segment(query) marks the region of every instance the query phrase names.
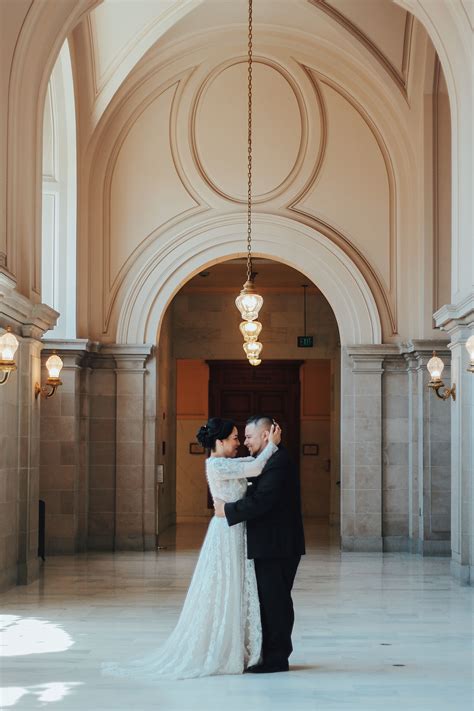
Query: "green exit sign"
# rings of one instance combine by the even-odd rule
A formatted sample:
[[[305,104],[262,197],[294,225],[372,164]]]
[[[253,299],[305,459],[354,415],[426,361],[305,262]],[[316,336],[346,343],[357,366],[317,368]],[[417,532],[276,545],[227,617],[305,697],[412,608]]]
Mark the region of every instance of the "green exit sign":
[[[298,336],[297,339],[297,346],[300,348],[304,348],[313,347],[313,336]]]

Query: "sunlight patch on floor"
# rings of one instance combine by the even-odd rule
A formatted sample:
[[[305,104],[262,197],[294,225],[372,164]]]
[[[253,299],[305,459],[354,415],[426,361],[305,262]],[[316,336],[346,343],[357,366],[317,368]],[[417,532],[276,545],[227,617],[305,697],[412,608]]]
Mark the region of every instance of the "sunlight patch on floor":
[[[0,615],[0,656],[17,656],[65,651],[75,643],[70,635],[57,624],[44,620],[31,617],[23,618],[13,615]]]
[[[76,687],[83,684],[80,682],[52,682],[28,687],[10,687],[0,688],[0,708],[10,708],[26,696],[33,696],[39,702],[43,704],[62,700]]]

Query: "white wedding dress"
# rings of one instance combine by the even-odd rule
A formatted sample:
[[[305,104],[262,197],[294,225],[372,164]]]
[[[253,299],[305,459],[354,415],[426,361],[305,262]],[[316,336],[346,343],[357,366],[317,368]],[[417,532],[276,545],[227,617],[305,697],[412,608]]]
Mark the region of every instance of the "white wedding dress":
[[[245,522],[229,527],[225,518],[213,517],[210,522],[183,607],[177,625],[163,646],[145,657],[128,662],[124,667],[114,663],[103,664],[103,671],[108,674],[151,680],[168,679],[181,679],[220,674],[241,674],[246,667],[258,663],[260,658],[262,638],[258,594],[253,560],[247,559]],[[244,496],[247,488],[246,478],[258,476],[270,457],[278,448],[270,442],[257,458],[237,458],[211,457],[206,460],[206,475],[212,496],[228,502],[236,501]]]

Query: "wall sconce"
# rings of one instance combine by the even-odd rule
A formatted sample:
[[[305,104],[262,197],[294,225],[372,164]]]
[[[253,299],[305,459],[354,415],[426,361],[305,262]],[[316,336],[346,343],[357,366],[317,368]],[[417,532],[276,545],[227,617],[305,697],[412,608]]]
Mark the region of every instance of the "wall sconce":
[[[468,352],[469,353],[470,363],[469,367],[467,369],[468,372],[474,373],[474,334],[470,336],[465,345]]]
[[[49,398],[53,396],[58,386],[62,385],[62,382],[59,377],[60,372],[63,366],[63,362],[59,356],[53,353],[46,362],[46,367],[50,376],[46,379],[46,384],[41,386],[38,382],[35,385],[35,398],[37,399],[40,394],[44,398]]]
[[[11,372],[15,371],[17,367],[14,361],[14,356],[19,344],[18,340],[12,332],[10,327],[8,327],[5,333],[0,338],[0,371],[3,375],[0,378],[0,385],[6,382]]]
[[[444,386],[441,376],[444,366],[442,359],[437,356],[435,351],[433,351],[433,356],[427,364],[427,368],[430,374],[431,379],[427,386],[427,387],[432,388],[440,399],[445,400],[452,396],[454,402],[456,398],[456,387],[454,383],[451,388],[446,387],[444,391],[440,394],[439,390]]]

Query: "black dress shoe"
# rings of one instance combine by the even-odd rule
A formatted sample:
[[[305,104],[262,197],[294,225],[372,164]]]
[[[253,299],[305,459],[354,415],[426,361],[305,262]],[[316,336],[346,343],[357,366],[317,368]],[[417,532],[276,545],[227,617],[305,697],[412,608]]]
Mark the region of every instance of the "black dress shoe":
[[[246,673],[253,673],[258,674],[263,673],[267,673],[284,672],[289,671],[289,666],[287,662],[285,663],[274,664],[268,663],[263,663],[251,666],[246,669]]]

